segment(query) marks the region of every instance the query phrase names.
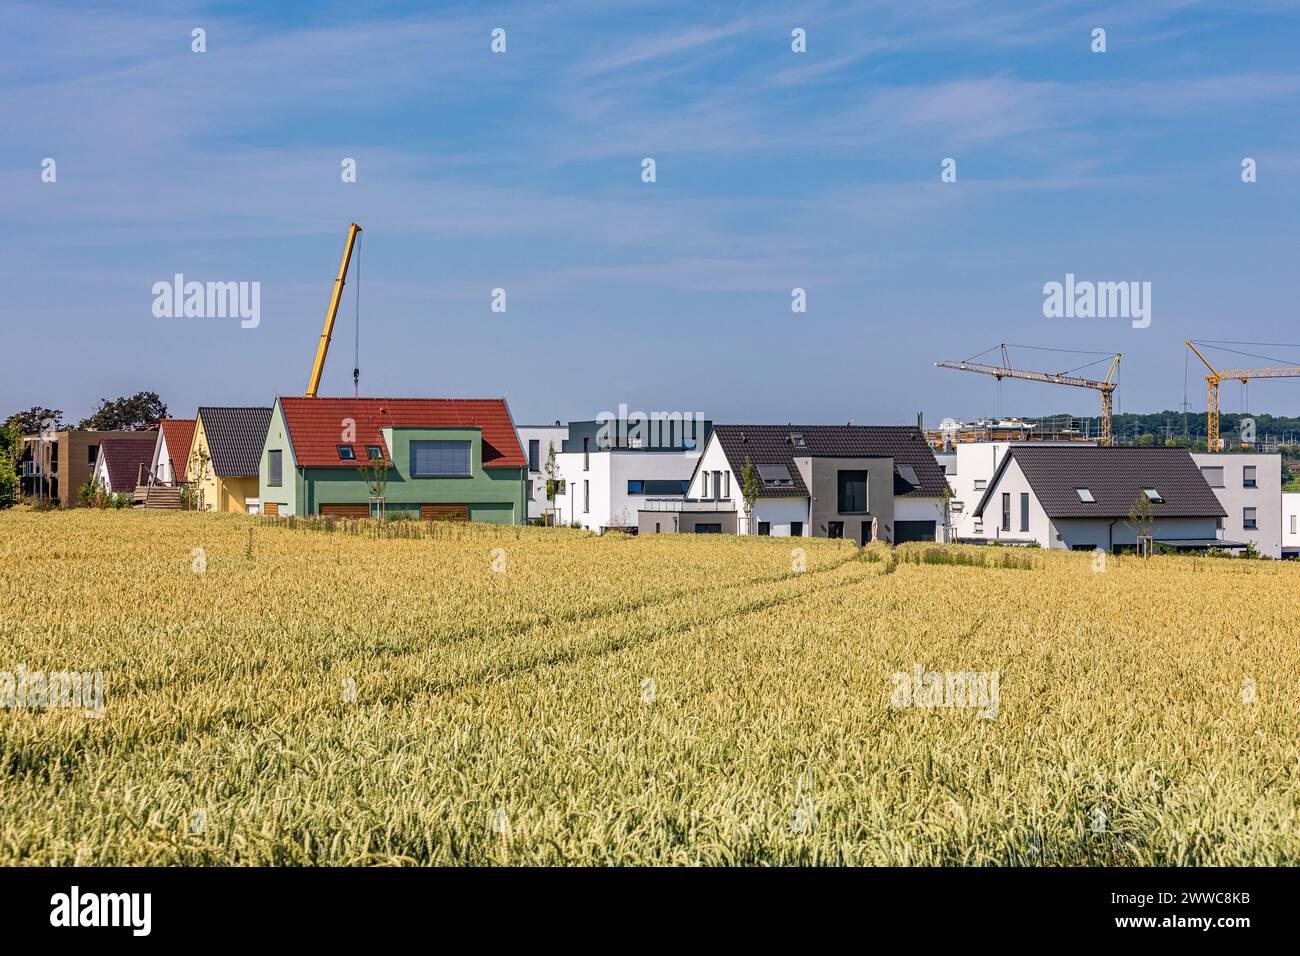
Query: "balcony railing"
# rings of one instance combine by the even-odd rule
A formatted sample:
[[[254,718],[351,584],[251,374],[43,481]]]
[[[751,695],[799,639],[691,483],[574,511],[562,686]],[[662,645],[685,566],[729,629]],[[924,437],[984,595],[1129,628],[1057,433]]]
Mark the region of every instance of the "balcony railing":
[[[735,512],[735,503],[730,500],[675,498],[647,498],[641,510],[657,512]]]

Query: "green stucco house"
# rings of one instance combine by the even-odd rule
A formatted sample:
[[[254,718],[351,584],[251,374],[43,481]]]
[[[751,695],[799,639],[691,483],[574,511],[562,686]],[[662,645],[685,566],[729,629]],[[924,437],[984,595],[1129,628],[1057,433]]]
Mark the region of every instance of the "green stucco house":
[[[378,508],[371,500],[371,488],[362,472],[380,461],[388,480],[383,495],[387,515],[404,512],[415,518],[465,520],[505,524],[525,523],[527,512],[527,464],[505,399],[374,399],[279,397],[273,407],[260,464],[259,493],[263,514],[371,517]]]

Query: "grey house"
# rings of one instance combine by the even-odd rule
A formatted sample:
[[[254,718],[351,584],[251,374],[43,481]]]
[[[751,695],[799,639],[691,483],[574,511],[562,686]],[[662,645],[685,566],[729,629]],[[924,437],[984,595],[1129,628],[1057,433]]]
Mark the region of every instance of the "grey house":
[[[1045,445],[1010,445],[973,514],[984,523],[987,541],[1026,544],[1034,542],[1045,548],[1112,552],[1134,548],[1138,533],[1127,518],[1136,501],[1144,500],[1150,504],[1151,535],[1157,544],[1177,549],[1230,548],[1242,545],[1222,538],[1219,526],[1226,512],[1186,449]]]
[[[849,538],[862,544],[877,538],[889,542],[942,540],[946,511],[946,481],[930,447],[913,426],[797,425],[716,425],[712,430],[683,499],[648,499],[638,516],[639,533],[708,532],[803,537]],[[751,516],[744,515],[742,476],[747,459],[759,474],[759,495]]]

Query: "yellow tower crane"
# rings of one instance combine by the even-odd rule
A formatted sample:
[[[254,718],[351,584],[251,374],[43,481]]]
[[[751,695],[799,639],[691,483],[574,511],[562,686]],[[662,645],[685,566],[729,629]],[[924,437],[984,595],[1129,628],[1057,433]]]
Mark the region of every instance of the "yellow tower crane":
[[[1210,452],[1220,452],[1219,425],[1219,387],[1222,382],[1228,380],[1237,380],[1244,383],[1254,379],[1300,377],[1300,367],[1269,367],[1249,369],[1216,370],[1189,338],[1185,343],[1206,366],[1210,373],[1205,376],[1207,384],[1207,447]]]
[[[999,345],[1004,365],[998,366],[969,361],[951,362],[947,361],[935,363],[936,367],[949,368],[992,375],[997,379],[1010,378],[1087,388],[1098,390],[1101,396],[1101,440],[1103,444],[1109,446],[1114,444],[1112,425],[1112,396],[1119,383],[1115,380],[1122,354],[1114,354],[1105,378],[1101,381],[1076,376],[1066,373],[1048,373],[1011,368],[1006,342]]]
[[[346,277],[358,235],[362,232],[362,228],[356,223],[351,222],[339,271],[335,282],[309,383],[305,398],[315,398],[319,387],[324,364],[328,352],[334,326],[340,304]]]

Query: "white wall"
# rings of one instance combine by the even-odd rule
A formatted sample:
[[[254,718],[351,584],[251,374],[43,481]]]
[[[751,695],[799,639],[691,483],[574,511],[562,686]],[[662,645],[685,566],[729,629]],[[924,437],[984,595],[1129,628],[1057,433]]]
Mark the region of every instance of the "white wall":
[[[164,431],[160,426],[151,464],[151,470],[159,482],[169,485],[174,483]]]
[[[1283,512],[1281,486],[1281,458],[1279,454],[1255,453],[1210,453],[1194,452],[1191,456],[1204,475],[1206,468],[1223,468],[1223,487],[1211,487],[1226,511],[1221,537],[1228,541],[1253,542],[1261,555],[1277,559],[1282,553]],[[1250,531],[1243,526],[1244,509],[1248,507],[1255,507],[1257,528]],[[1245,466],[1254,466],[1256,470],[1256,488],[1244,487],[1243,470]]]
[[[1070,546],[1067,541],[1057,541],[1051,522],[1032,489],[1018,462],[1013,459],[1008,465],[993,490],[983,515],[983,532],[979,535],[972,534],[967,537],[979,537],[994,542],[1021,543],[1035,540],[1044,548],[1061,548]],[[1010,530],[1002,529],[1002,493],[1010,493]],[[1029,527],[1027,531],[1021,531],[1021,494],[1029,494]]]
[[[1284,554],[1288,556],[1300,555],[1300,493],[1289,492],[1281,494],[1282,502],[1282,549]]]
[[[759,522],[770,522],[770,535],[775,537],[790,536],[792,522],[802,522],[802,537],[811,536],[808,501],[807,497],[787,498],[760,497],[756,501],[752,516],[753,528],[750,533],[757,534]],[[738,526],[740,533],[747,533],[744,523],[743,501],[737,502]]]
[[[679,495],[645,494],[629,494],[627,490],[629,480],[669,480],[680,481],[689,479],[700,456],[700,451],[622,450],[594,451],[589,454],[589,467],[584,471],[584,455],[581,451],[557,454],[557,463],[566,485],[565,494],[557,498],[561,521],[567,524],[574,520],[590,530],[601,531],[613,526],[636,526],[639,512],[648,497],[680,497]],[[589,489],[589,510],[584,512],[584,481]]]
[[[943,499],[902,497],[895,496],[894,501],[894,521],[935,521],[935,541],[940,542],[944,540],[945,504]]]
[[[554,443],[558,461],[564,441],[568,435],[568,426],[517,426],[517,432],[526,461],[528,460],[530,439],[538,441],[538,469],[528,471],[528,516],[530,520],[538,519],[549,504],[546,495],[546,481],[545,468],[550,444]]]

